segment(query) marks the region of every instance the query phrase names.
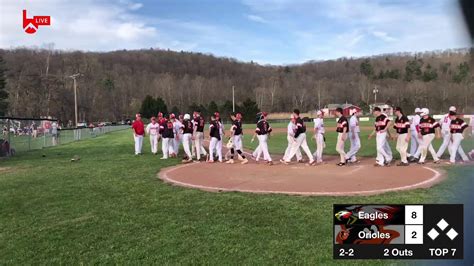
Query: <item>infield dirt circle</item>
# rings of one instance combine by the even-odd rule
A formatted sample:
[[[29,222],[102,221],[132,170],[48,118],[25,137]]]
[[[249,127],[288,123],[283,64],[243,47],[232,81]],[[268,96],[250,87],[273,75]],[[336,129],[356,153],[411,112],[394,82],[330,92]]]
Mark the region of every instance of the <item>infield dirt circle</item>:
[[[185,187],[215,192],[228,192],[233,191],[255,193],[270,193],[315,196],[336,196],[369,195],[420,188],[427,188],[441,181],[444,175],[441,170],[430,165],[412,165],[405,167],[392,166],[388,167],[373,167],[374,158],[362,158],[360,163],[347,166],[336,166],[337,161],[336,157],[326,157],[326,163],[315,166],[308,166],[302,163],[293,163],[289,165],[280,164],[277,157],[274,165],[270,166],[250,160],[248,165],[242,165],[236,160],[236,164],[214,163],[191,163],[163,169],[158,175],[163,181]]]

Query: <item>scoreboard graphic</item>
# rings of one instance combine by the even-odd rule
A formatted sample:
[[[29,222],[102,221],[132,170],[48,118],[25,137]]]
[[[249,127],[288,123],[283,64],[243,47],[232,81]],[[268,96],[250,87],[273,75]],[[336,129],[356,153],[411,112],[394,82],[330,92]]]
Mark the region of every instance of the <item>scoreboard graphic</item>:
[[[463,230],[463,204],[435,204],[413,205],[362,205],[358,204],[344,205],[335,204],[333,208],[334,242],[333,255],[334,259],[463,259]]]

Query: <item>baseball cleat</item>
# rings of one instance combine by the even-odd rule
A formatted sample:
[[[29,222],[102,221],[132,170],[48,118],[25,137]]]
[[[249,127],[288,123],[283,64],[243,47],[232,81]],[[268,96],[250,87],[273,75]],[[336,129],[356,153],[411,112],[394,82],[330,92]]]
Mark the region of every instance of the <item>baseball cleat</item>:
[[[168,159],[169,158],[162,157],[159,159],[164,160]]]
[[[273,162],[272,161],[268,161],[266,164],[270,166],[274,165],[273,164]]]
[[[417,162],[417,164],[424,165],[426,163],[422,162]]]
[[[395,165],[398,166],[409,166],[409,164],[408,163],[400,162],[397,164]]]
[[[439,164],[440,162],[440,160],[437,160],[432,163],[436,164]]]
[[[247,160],[246,158],[242,160],[241,164],[243,165],[248,163],[248,158]]]
[[[209,160],[206,162],[210,163],[214,163],[214,161],[213,160]]]
[[[347,164],[346,163],[340,162],[339,163],[335,165],[339,166],[343,166]]]
[[[283,164],[287,165],[290,163],[285,161],[286,160],[280,159],[280,162]]]
[[[232,159],[231,159],[227,161],[226,160],[226,164],[234,164],[234,160]]]
[[[374,167],[382,167],[385,166],[380,164],[376,163],[375,162]]]

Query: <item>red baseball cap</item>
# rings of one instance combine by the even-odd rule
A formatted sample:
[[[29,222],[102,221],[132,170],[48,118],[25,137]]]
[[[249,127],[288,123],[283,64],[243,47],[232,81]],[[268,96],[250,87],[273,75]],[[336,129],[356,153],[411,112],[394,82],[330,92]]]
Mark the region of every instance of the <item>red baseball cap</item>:
[[[218,117],[220,116],[219,113],[219,112],[215,112],[214,114],[217,118]]]

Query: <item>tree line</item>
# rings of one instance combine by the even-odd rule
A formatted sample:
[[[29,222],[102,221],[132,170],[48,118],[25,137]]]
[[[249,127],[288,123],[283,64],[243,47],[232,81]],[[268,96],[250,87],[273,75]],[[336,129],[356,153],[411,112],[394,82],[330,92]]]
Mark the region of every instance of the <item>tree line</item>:
[[[474,112],[471,100],[474,95],[472,50],[464,49],[417,53],[403,53],[382,55],[365,58],[343,58],[326,61],[310,61],[302,64],[284,66],[260,65],[253,62],[240,62],[236,59],[217,57],[207,54],[151,49],[145,50],[102,52],[59,51],[51,48],[45,49],[19,49],[0,50],[0,112],[13,116],[39,117],[49,115],[64,120],[74,120],[74,96],[71,75],[77,73],[82,75],[77,79],[79,119],[89,121],[109,120],[114,121],[130,118],[141,109],[146,97],[161,99],[159,104],[166,107],[168,112],[189,112],[196,107],[207,112],[218,110],[224,113],[229,112],[232,98],[232,86],[235,86],[235,97],[238,107],[244,109],[253,104],[255,109],[271,112],[284,112],[297,108],[307,112],[335,103],[350,103],[358,105],[367,111],[368,105],[374,102],[373,88],[378,88],[377,102],[389,102],[409,110],[417,106],[427,106],[434,112],[441,112],[451,105],[457,105],[462,112]]]

